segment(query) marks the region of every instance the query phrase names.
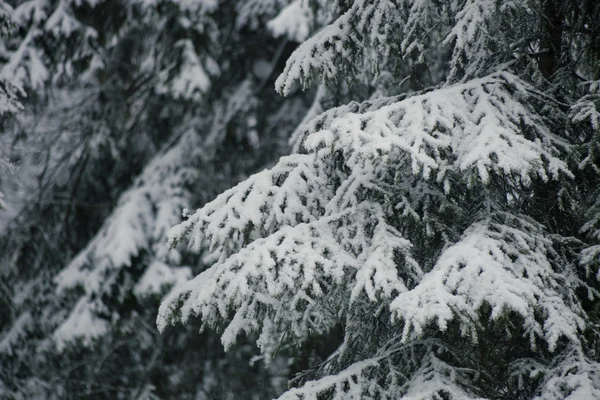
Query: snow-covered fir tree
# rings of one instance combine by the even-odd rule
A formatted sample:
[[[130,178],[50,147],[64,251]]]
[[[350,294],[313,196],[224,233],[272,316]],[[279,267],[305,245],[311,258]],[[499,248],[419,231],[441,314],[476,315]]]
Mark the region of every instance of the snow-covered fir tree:
[[[324,26],[309,37],[304,30],[285,27],[286,13],[271,21],[272,30],[306,40],[292,53],[274,86],[285,97],[320,81],[313,107],[294,134],[296,152],[218,196],[169,232],[169,247],[197,252],[214,264],[191,280],[173,290],[161,306],[157,321],[160,331],[172,332],[167,326],[199,317],[205,329],[216,329],[226,350],[248,337],[255,337],[266,363],[295,349],[314,354],[316,337],[334,345],[329,353],[306,359],[280,399],[600,399],[600,185],[598,149],[600,140],[600,3],[593,0],[357,0],[332,2],[298,1],[291,4],[295,17],[311,15]],[[319,100],[331,84],[363,84],[371,97],[335,107]]]
[[[13,23],[12,36],[2,43],[0,62],[2,81],[25,88],[27,109],[15,119],[3,121],[7,157],[15,166],[15,174],[2,175],[1,188],[6,194],[7,210],[0,215],[0,311],[0,394],[19,399],[78,398],[262,398],[275,396],[285,388],[288,376],[287,359],[279,359],[267,367],[256,358],[255,346],[248,340],[226,355],[219,344],[219,336],[210,332],[198,337],[196,326],[161,336],[154,325],[160,300],[172,287],[199,272],[208,261],[182,251],[166,250],[166,230],[180,221],[183,208],[204,203],[266,165],[270,165],[288,148],[287,139],[310,105],[310,93],[283,98],[271,89],[298,35],[264,27],[289,5],[285,2],[129,1],[38,1],[0,2]],[[298,20],[297,32],[306,32],[314,26],[305,18]]]

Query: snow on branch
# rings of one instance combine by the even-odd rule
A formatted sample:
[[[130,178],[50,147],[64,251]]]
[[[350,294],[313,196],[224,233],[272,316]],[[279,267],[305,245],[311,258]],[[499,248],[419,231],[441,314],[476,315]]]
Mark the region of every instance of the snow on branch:
[[[460,242],[446,251],[433,270],[423,282],[410,292],[398,277],[397,268],[403,269],[412,282],[418,282],[423,272],[411,256],[412,245],[387,222],[390,207],[386,202],[392,190],[400,191],[397,217],[419,219],[417,203],[440,197],[430,194],[436,189],[410,184],[410,178],[393,169],[408,166],[406,173],[449,185],[445,180],[448,174],[467,175],[466,186],[475,178],[487,186],[491,174],[518,176],[525,184],[536,176],[544,179],[570,173],[565,163],[553,154],[557,152],[542,119],[524,104],[527,87],[513,75],[502,73],[493,76],[415,96],[358,114],[350,113],[333,118],[327,128],[309,135],[303,144],[311,153],[286,156],[273,168],[257,174],[219,196],[168,233],[170,246],[185,242],[195,251],[207,250],[217,260],[214,266],[178,290],[162,305],[158,320],[161,329],[180,320],[184,322],[192,315],[200,315],[207,327],[230,321],[223,340],[229,346],[239,333],[258,330],[265,316],[271,325],[282,323],[301,335],[312,324],[320,331],[327,329],[331,321],[315,324],[317,320],[328,320],[323,306],[334,287],[341,288],[342,304],[349,304],[364,292],[371,301],[398,293],[411,299],[415,308],[405,309],[398,300],[393,309],[397,316],[407,320],[406,328],[420,332],[431,318],[437,319],[442,329],[457,309],[471,316],[485,302],[495,305],[494,316],[510,306],[526,317],[531,333],[547,338],[552,347],[561,334],[573,339],[582,322],[564,303],[558,292],[543,292],[540,285],[545,284],[556,289],[558,282],[545,255],[550,246],[541,233],[521,232],[528,223],[522,222],[516,227],[503,227],[500,223],[475,225]],[[445,281],[445,275],[459,266],[456,252],[462,245],[482,258],[463,271],[476,285],[484,260],[493,262],[489,268],[490,280],[503,279],[505,296],[495,297],[490,292],[479,291],[477,298],[463,298],[443,288],[459,284]],[[549,317],[546,325],[540,326],[532,316],[538,300]],[[440,293],[449,298],[437,305],[435,296]],[[402,179],[390,187],[389,175]],[[398,266],[397,254],[403,254],[403,267]],[[524,271],[530,276],[521,282],[520,274]],[[517,241],[513,249],[508,236]]]
[[[443,361],[435,354],[441,349],[436,341],[416,341],[401,348],[382,350],[374,357],[356,362],[338,372],[314,381],[306,382],[303,386],[289,390],[276,400],[316,400],[325,395],[330,399],[394,399],[401,398],[405,400],[437,399],[452,398],[450,399],[484,400],[469,392],[467,383],[462,375],[475,372],[467,368],[458,368]]]
[[[396,26],[398,14],[396,2],[388,0],[360,0],[353,3],[352,7],[335,21],[306,41],[296,50],[288,60],[284,70],[277,80],[275,85],[278,92],[287,96],[295,89],[297,81],[305,88],[309,86],[317,75],[324,81],[336,81],[341,76],[353,77],[363,62],[371,59],[374,54],[379,54],[379,57],[386,58],[392,50],[393,37],[397,32]]]
[[[571,128],[576,138],[580,143],[581,159],[578,164],[579,169],[583,171],[590,170],[596,179],[600,174],[600,166],[597,161],[600,153],[600,80],[584,82],[582,85],[586,93],[573,104],[569,117],[572,124]],[[596,279],[600,281],[600,192],[597,187],[590,194],[591,205],[584,211],[585,222],[580,229],[580,233],[585,234],[592,242],[581,251],[580,264],[586,269],[586,275],[590,276],[595,272]]]
[[[5,114],[12,115],[23,109],[22,105],[19,101],[19,97],[25,94],[21,87],[12,80],[5,74],[0,71],[0,117],[4,116]],[[4,2],[0,2],[0,39],[8,39],[9,35],[15,28],[15,23],[11,15],[14,12],[11,6]],[[0,209],[3,208],[3,203],[0,192]]]
[[[522,358],[511,364],[510,369],[511,378],[517,381],[521,387],[525,381],[532,379],[540,379],[540,384],[538,390],[533,400],[581,400],[595,398],[600,398],[600,371],[597,363],[587,357],[579,346],[569,345],[553,358],[545,362],[527,358]]]
[[[224,345],[229,347],[240,333],[261,330],[261,321],[267,320],[269,325],[283,325],[301,339],[308,331],[325,332],[342,316],[332,310],[347,306],[363,293],[371,301],[391,299],[394,294],[408,290],[396,271],[396,262],[401,254],[413,279],[420,275],[420,269],[410,255],[410,243],[385,222],[381,208],[366,205],[313,222],[285,227],[270,236],[255,241],[232,256],[208,269],[193,280],[175,290],[161,305],[157,322],[159,329],[164,330],[167,325],[180,321],[185,323],[191,315],[200,315],[205,326],[216,326],[227,320],[227,326],[222,338]],[[346,305],[339,305],[339,298],[345,298]]]
[[[110,320],[99,316],[99,314],[106,311],[104,306],[100,303],[85,297],[81,297],[78,301],[73,309],[69,314],[66,320],[54,331],[53,336],[57,349],[61,351],[66,348],[69,343],[78,340],[85,346],[89,346],[97,339],[105,335],[110,329]]]
[[[600,176],[600,168],[595,161],[600,153],[600,80],[585,82],[580,86],[583,86],[586,94],[579,98],[571,107],[569,118],[571,125],[572,134],[578,142],[581,142],[582,154],[578,166],[581,170],[589,168]]]
[[[600,245],[593,245],[588,247],[587,247],[581,251],[580,263],[586,270],[586,275],[592,275],[592,269],[595,265],[596,273],[596,280],[600,281]]]
[[[595,80],[597,81],[585,82],[585,86],[587,86],[587,93],[576,101],[571,108],[571,112],[570,119],[575,123],[587,123],[589,127],[596,132],[600,132],[600,80]]]
[[[169,231],[169,245],[174,246],[185,240],[193,250],[198,251],[205,248],[221,257],[227,257],[255,239],[266,236],[283,226],[291,226],[304,222],[310,222],[322,215],[325,203],[332,195],[323,172],[313,165],[316,161],[312,155],[292,155],[281,159],[276,167],[259,173],[218,196],[215,200],[206,205],[187,220]]]
[[[427,55],[444,46],[452,51],[446,82],[450,83],[483,76],[490,73],[492,68],[512,60],[521,53],[527,44],[522,38],[534,37],[536,32],[531,30],[538,25],[533,11],[537,6],[534,2],[526,0],[521,1],[469,0],[464,2],[419,0],[361,0],[353,2],[349,9],[326,27],[304,42],[290,57],[283,72],[276,82],[276,90],[283,95],[289,95],[299,86],[305,88],[318,79],[327,82],[334,82],[343,77],[350,79],[360,76],[362,70],[370,67],[375,71],[389,59],[398,63],[426,62]]]
[[[276,400],[318,400],[320,394],[333,390],[332,396],[327,398],[334,400],[355,400],[364,399],[365,388],[369,386],[372,381],[366,375],[368,371],[379,364],[377,359],[368,359],[356,363],[337,374],[327,376],[316,381],[310,381],[301,387],[292,389],[287,391]]]
[[[564,337],[578,344],[578,331],[583,330],[585,321],[580,310],[568,301],[567,297],[572,297],[575,289],[551,261],[553,257],[551,243],[546,237],[541,226],[523,217],[516,217],[498,213],[487,220],[475,223],[466,231],[459,242],[449,247],[441,254],[432,271],[426,274],[413,290],[398,295],[390,306],[395,318],[404,320],[403,340],[421,336],[428,325],[434,322],[443,332],[450,321],[458,317],[463,334],[472,334],[475,340],[480,308],[487,304],[491,310],[490,319],[497,320],[507,312],[514,312],[522,317],[525,331],[529,335],[533,348],[537,337],[545,339],[551,350],[555,349],[559,338]],[[540,321],[537,316],[540,310],[545,317]]]
[[[208,55],[204,55],[204,63],[200,58],[195,49],[192,41],[188,39],[184,39],[176,42],[174,46],[180,53],[181,60],[177,66],[172,65],[159,72],[159,82],[156,88],[157,93],[162,94],[170,94],[176,99],[192,99],[198,101],[210,90],[212,78],[220,73],[217,63]]]
[[[476,400],[484,400],[484,399],[469,392],[459,384],[458,368],[443,361],[435,355],[434,351],[430,350],[420,363],[420,367],[400,389],[403,394],[402,399],[407,400],[436,399],[435,400],[447,398],[455,399]]]
[[[536,14],[532,12],[536,4],[528,0],[505,0],[501,2],[493,0],[467,0],[460,11],[456,13],[455,20],[449,33],[444,40],[444,44],[452,48],[452,55],[448,81],[465,80],[480,76],[492,67],[500,64],[513,57],[510,50],[514,43],[532,34],[526,31],[537,24],[532,21]],[[513,43],[508,42],[504,32],[509,32],[513,39]]]
[[[268,29],[272,32],[275,37],[285,36],[290,40],[302,43],[309,35],[312,29],[312,22],[314,18],[312,11],[306,0],[295,0],[282,9],[276,17],[267,22]]]
[[[565,351],[553,360],[553,364],[547,367],[532,370],[529,375],[534,376],[540,373],[544,376],[539,395],[534,398],[534,400],[580,400],[596,398],[600,398],[600,370],[597,362],[592,361],[585,356],[581,348],[574,346],[569,346]]]
[[[556,156],[558,152],[554,145],[554,138],[540,117],[526,104],[528,87],[516,77],[508,73],[501,73],[413,97],[359,115],[351,114],[335,119],[329,128],[309,135],[304,144],[308,150],[330,152],[341,151],[350,166],[360,165],[366,159],[378,159],[379,163],[392,162],[408,154],[412,161],[412,170],[415,175],[420,174],[428,180],[435,171],[437,181],[443,182],[447,171],[465,173],[473,170],[482,182],[487,184],[491,173],[502,175],[517,175],[527,184],[536,175],[547,181],[548,177],[557,178],[561,172],[571,176],[565,162]]]

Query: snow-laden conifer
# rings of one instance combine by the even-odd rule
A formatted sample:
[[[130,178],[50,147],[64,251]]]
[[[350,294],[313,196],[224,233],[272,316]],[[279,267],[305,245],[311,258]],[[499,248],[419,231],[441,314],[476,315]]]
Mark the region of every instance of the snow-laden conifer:
[[[14,35],[0,44],[0,69],[7,82],[21,83],[28,93],[27,111],[6,125],[6,139],[11,142],[9,156],[19,162],[15,174],[0,182],[11,203],[9,211],[0,216],[0,293],[0,309],[7,315],[0,329],[0,392],[19,398],[40,398],[88,396],[127,397],[231,396],[279,393],[286,383],[287,363],[275,359],[272,371],[253,361],[252,345],[244,345],[227,355],[212,343],[219,338],[211,334],[198,340],[195,328],[164,339],[153,326],[159,301],[174,286],[188,279],[204,265],[198,258],[165,249],[165,230],[180,221],[183,208],[203,203],[277,157],[286,145],[286,133],[292,130],[305,111],[303,95],[284,100],[273,91],[263,90],[280,68],[284,38],[275,38],[270,30],[235,23],[245,19],[242,3],[214,1],[37,1],[13,2]],[[271,12],[257,15],[263,23],[277,16],[288,3],[275,1]],[[249,376],[255,384],[227,382],[228,375]],[[208,353],[199,346],[192,353],[183,344],[200,340],[207,344]],[[202,189],[189,184],[203,178]],[[185,372],[171,363],[186,365]]]
[[[406,63],[413,67],[442,59],[450,64],[435,71],[443,76],[436,86],[398,96],[379,96],[329,110],[322,109],[323,88],[313,108],[314,116],[295,131],[297,154],[282,158],[276,166],[255,175],[217,197],[170,231],[169,244],[209,255],[215,265],[172,292],[162,304],[157,321],[159,329],[199,316],[205,328],[217,328],[226,349],[244,334],[258,333],[257,343],[267,357],[293,345],[310,342],[315,335],[330,336],[341,326],[343,334],[337,350],[292,381],[295,386],[280,397],[284,399],[351,398],[459,399],[500,398],[556,399],[598,396],[597,312],[591,304],[598,296],[598,279],[590,274],[597,257],[597,205],[574,218],[579,206],[589,202],[596,171],[582,177],[584,168],[597,169],[596,97],[563,79],[570,62],[588,77],[598,73],[594,60],[571,59],[555,47],[552,21],[562,18],[575,24],[590,20],[551,2],[441,1],[356,1],[332,6],[332,22],[299,46],[275,84],[284,96],[315,81],[363,80],[366,70]],[[563,41],[591,52],[589,43],[565,34]],[[570,89],[567,103],[555,93]],[[574,216],[567,227],[559,224],[564,216]],[[560,81],[563,87],[549,85],[544,79]]]

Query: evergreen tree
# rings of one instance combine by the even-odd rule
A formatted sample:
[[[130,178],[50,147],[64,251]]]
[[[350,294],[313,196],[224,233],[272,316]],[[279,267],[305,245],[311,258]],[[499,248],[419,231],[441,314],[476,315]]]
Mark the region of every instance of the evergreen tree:
[[[172,286],[201,271],[208,261],[185,252],[165,251],[166,229],[181,221],[181,211],[192,204],[201,204],[278,158],[287,148],[287,136],[302,118],[309,104],[304,93],[284,99],[269,89],[296,39],[290,33],[261,29],[287,6],[286,2],[256,3],[161,1],[65,1],[38,0],[13,3],[12,19],[16,25],[15,34],[3,45],[0,66],[5,82],[22,86],[27,92],[26,112],[6,124],[5,136],[12,147],[7,157],[18,167],[17,175],[3,177],[2,188],[7,195],[8,210],[0,216],[1,246],[0,392],[10,398],[256,398],[271,397],[282,391],[287,380],[287,360],[277,360],[268,367],[257,361],[252,342],[240,344],[233,353],[224,354],[214,333],[198,336],[196,327],[161,337],[154,325],[159,302]],[[306,24],[298,30],[313,29]]]
[[[275,88],[287,97],[319,80],[324,84],[365,82],[366,78],[391,82],[375,89],[371,79],[366,86],[370,99],[329,108],[318,101],[295,134],[297,152],[216,197],[168,233],[171,249],[181,244],[215,262],[210,268],[171,292],[161,306],[157,322],[162,332],[171,324],[200,317],[203,328],[216,328],[227,350],[243,337],[254,336],[266,360],[294,349],[309,351],[316,337],[326,338],[338,348],[318,360],[310,359],[280,399],[600,399],[599,296],[600,263],[599,173],[600,4],[594,1],[522,0],[358,0],[332,2],[307,1],[327,25],[301,44],[289,58]],[[399,90],[406,78],[418,84]]]

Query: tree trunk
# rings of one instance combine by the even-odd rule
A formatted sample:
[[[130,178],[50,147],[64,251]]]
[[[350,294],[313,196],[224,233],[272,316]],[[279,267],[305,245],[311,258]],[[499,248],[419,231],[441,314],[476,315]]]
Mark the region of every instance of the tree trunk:
[[[544,26],[545,31],[544,36],[541,42],[541,48],[544,52],[540,57],[538,62],[539,68],[542,73],[549,80],[558,68],[561,58],[561,52],[563,24],[563,13],[560,7],[560,0],[542,0]]]

